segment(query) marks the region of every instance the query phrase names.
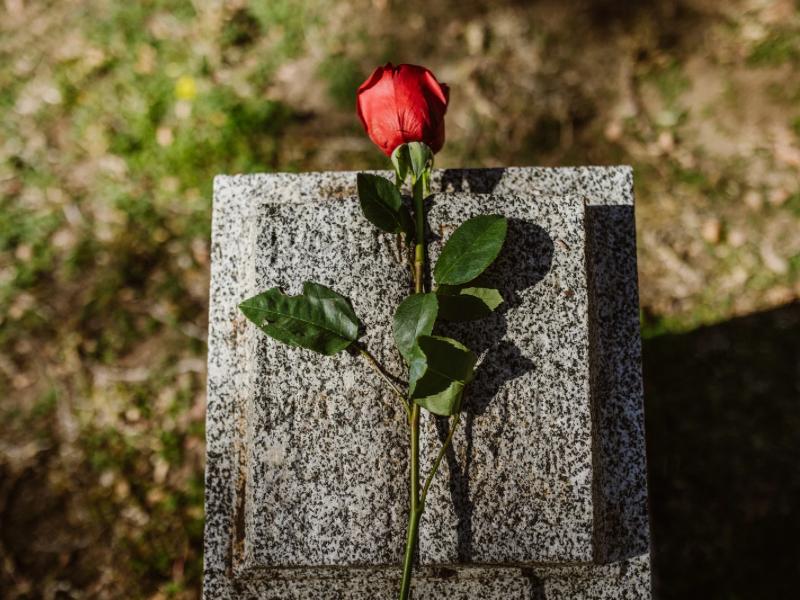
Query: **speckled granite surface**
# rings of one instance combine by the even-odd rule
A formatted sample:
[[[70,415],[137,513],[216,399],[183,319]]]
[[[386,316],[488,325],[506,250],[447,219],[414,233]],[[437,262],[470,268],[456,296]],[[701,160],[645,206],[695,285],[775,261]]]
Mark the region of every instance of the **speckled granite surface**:
[[[466,424],[431,494],[421,530],[420,555],[424,567],[414,598],[649,598],[648,538],[631,174],[628,168],[518,169],[437,171],[432,185],[437,193],[429,218],[434,257],[437,237],[471,214],[496,211],[512,218],[508,247],[494,274],[508,300],[504,311],[482,324],[452,329],[483,354],[483,368],[468,400]],[[406,521],[406,434],[402,411],[363,365],[348,354],[327,358],[276,344],[245,323],[235,306],[246,296],[276,284],[295,293],[304,279],[314,279],[354,297],[355,308],[368,327],[364,342],[397,374],[402,369],[390,339],[392,309],[407,292],[409,279],[393,236],[380,234],[359,216],[353,172],[219,177],[215,182],[209,351],[207,504],[205,597],[302,598],[392,598]],[[430,420],[423,431],[429,452],[438,444],[436,423]],[[525,566],[490,570],[476,565],[506,563]],[[356,288],[367,292],[356,300]]]
[[[244,446],[247,464],[243,561],[251,566],[281,566],[389,564],[400,560],[400,550],[391,541],[404,538],[405,518],[401,500],[407,493],[405,461],[401,449],[406,438],[403,407],[361,358],[344,353],[329,357],[279,344],[248,324],[245,337],[252,353]],[[302,281],[311,280],[324,284],[352,299],[354,309],[367,329],[362,341],[392,373],[401,373],[400,357],[386,341],[391,339],[391,319],[395,307],[407,294],[406,270],[392,236],[378,235],[362,216],[358,201],[310,202],[261,205],[253,222],[254,269],[245,297],[277,285],[289,293],[300,293]]]
[[[432,264],[438,256],[442,243],[463,220],[479,214],[499,213],[510,219],[505,249],[485,277],[500,289],[506,303],[490,317],[480,321],[442,326],[442,331],[471,347],[481,358],[475,379],[466,390],[463,425],[457,432],[452,452],[432,485],[420,531],[420,559],[423,564],[592,561],[593,557],[592,438],[589,362],[589,310],[585,256],[584,204],[575,197],[508,192],[501,194],[448,193],[436,195],[428,215],[433,237],[430,247]],[[423,471],[427,471],[446,434],[446,426],[438,430],[434,418],[427,414],[423,437]]]

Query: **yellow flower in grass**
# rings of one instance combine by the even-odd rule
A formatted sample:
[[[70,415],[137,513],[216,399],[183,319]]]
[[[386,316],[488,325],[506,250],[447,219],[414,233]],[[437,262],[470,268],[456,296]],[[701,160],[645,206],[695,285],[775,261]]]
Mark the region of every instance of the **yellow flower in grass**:
[[[195,79],[185,74],[178,79],[175,85],[175,96],[180,100],[191,101],[197,96],[197,85]]]

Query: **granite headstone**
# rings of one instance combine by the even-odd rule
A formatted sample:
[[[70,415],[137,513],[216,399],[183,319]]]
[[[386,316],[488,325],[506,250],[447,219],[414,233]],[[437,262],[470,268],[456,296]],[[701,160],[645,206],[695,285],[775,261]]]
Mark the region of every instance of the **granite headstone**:
[[[451,231],[471,215],[497,213],[509,217],[509,234],[503,253],[486,276],[499,286],[506,302],[492,317],[480,322],[447,325],[443,330],[475,349],[481,360],[465,401],[463,423],[432,487],[421,525],[414,598],[555,599],[650,598],[650,577],[632,179],[629,167],[556,169],[528,168],[435,171],[427,220],[430,255],[434,259]],[[210,313],[206,493],[205,598],[314,599],[319,598],[392,598],[396,593],[407,515],[407,428],[404,412],[380,380],[355,356],[345,353],[330,358],[278,344],[252,327],[236,309],[241,300],[274,285],[296,294],[304,280],[318,281],[349,297],[366,328],[362,341],[394,375],[402,376],[404,366],[391,338],[393,308],[410,292],[411,273],[398,238],[375,230],[360,214],[353,172],[330,173],[221,176],[215,179]],[[423,427],[424,468],[429,466],[446,430],[441,420],[426,418]]]

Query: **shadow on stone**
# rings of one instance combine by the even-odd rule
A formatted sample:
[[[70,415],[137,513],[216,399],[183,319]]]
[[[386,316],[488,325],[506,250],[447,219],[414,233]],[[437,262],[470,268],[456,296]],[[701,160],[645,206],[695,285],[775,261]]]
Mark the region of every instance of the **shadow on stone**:
[[[449,169],[444,171],[441,180],[441,190],[436,191],[449,192],[467,192],[485,194],[491,194],[503,176],[505,169],[501,168],[495,168],[493,169],[472,170],[466,169]]]
[[[658,598],[665,600],[689,598],[788,598],[797,596],[795,577],[800,562],[800,470],[796,467],[800,449],[800,302],[735,319],[684,334],[660,336],[644,341],[644,368],[654,579]]]
[[[536,364],[514,345],[505,340],[508,314],[522,304],[521,293],[537,284],[550,270],[554,248],[552,240],[546,231],[534,223],[518,219],[509,219],[508,235],[504,248],[497,260],[485,274],[487,282],[497,287],[504,298],[504,304],[491,316],[483,320],[463,323],[448,323],[441,327],[442,333],[463,342],[481,358],[474,381],[468,387],[465,395],[462,420],[465,440],[465,463],[460,465],[452,447],[448,451],[446,457],[450,475],[449,488],[457,520],[457,549],[459,562],[470,563],[473,555],[472,516],[474,508],[470,496],[470,471],[473,453],[473,426],[475,418],[484,414],[502,386],[507,382],[533,370]],[[447,419],[439,419],[437,425],[440,441],[445,439],[448,427]]]
[[[644,426],[642,413],[639,305],[636,285],[637,275],[634,208],[629,205],[595,205],[586,207],[588,252],[586,257],[589,292],[590,344],[590,362],[593,420],[592,448],[594,525],[593,530],[595,560],[601,563],[613,563],[646,553],[649,548],[645,487]]]
[[[530,569],[522,569],[522,575],[529,580],[530,588],[530,593],[529,600],[547,600],[544,584],[543,580],[539,577]]]

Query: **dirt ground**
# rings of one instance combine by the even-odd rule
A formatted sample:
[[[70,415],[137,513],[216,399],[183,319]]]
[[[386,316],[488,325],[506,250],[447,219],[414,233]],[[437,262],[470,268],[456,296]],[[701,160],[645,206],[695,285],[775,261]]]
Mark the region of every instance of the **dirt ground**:
[[[2,598],[197,598],[202,571],[204,416],[211,179],[215,173],[384,167],[384,158],[368,142],[353,112],[354,90],[375,65],[388,61],[424,63],[452,88],[446,142],[436,166],[629,164],[634,165],[656,582],[660,598],[790,598],[796,595],[790,575],[800,570],[800,480],[795,465],[800,449],[800,5],[794,0],[609,0],[477,1],[309,0],[225,1],[3,0],[0,10],[0,590]]]

